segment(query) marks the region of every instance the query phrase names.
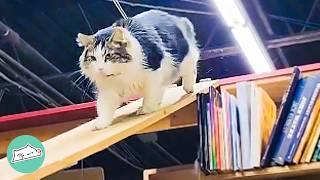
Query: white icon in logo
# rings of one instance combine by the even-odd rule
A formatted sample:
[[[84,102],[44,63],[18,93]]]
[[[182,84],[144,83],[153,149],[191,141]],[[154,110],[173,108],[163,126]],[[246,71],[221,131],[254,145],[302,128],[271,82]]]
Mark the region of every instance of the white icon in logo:
[[[12,153],[13,153],[12,161],[10,162],[14,163],[28,160],[40,157],[42,156],[42,150],[40,148],[36,148],[29,144],[28,144],[23,147],[17,149],[13,149]]]

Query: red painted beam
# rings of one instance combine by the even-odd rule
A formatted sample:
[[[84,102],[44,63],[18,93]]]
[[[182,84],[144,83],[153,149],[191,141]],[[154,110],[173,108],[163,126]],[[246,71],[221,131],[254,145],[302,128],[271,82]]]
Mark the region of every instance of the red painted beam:
[[[9,130],[25,128],[45,125],[55,123],[64,122],[88,118],[92,118],[96,116],[95,106],[95,102],[87,102],[89,103],[84,103],[53,108],[42,110],[35,111],[4,116],[0,117],[0,132]]]

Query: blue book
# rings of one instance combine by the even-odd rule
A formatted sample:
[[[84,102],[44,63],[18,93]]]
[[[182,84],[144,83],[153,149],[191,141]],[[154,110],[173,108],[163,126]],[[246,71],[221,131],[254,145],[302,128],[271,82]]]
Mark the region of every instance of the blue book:
[[[282,99],[282,101],[279,110],[279,115],[278,115],[271,133],[270,136],[269,140],[267,144],[265,152],[264,151],[260,164],[261,162],[261,167],[265,167],[273,165],[271,160],[278,146],[279,138],[283,128],[293,100],[294,94],[297,88],[299,82],[300,76],[300,71],[298,67],[294,67],[290,83],[288,88]]]
[[[299,114],[298,113],[299,118],[296,126],[295,125],[295,129],[293,137],[291,141],[290,149],[285,158],[285,162],[289,164],[293,163],[292,162],[298,147],[303,134],[304,134],[305,129],[309,121],[310,115],[317,99],[320,91],[320,75],[316,76],[315,76],[314,80],[316,81],[315,86],[315,88],[311,89],[312,92],[310,98],[305,101],[307,102],[306,104],[304,113],[302,113],[299,117]]]
[[[284,165],[284,162],[285,156],[288,151],[283,149],[286,143],[289,143],[285,141],[285,140],[288,133],[294,117],[294,115],[296,111],[299,104],[300,99],[302,95],[304,87],[305,87],[306,79],[300,79],[297,87],[294,93],[292,103],[288,114],[285,120],[285,122],[281,132],[278,137],[278,141],[277,143],[275,152],[272,159],[275,163],[280,165]]]
[[[281,145],[280,145],[278,153],[275,160],[277,164],[283,165],[288,162],[286,158],[289,153],[290,155],[290,150],[292,146],[294,143],[294,138],[296,135],[299,129],[299,127],[302,123],[303,118],[306,111],[309,103],[314,92],[314,90],[318,81],[317,77],[313,76],[311,76],[309,77],[304,78],[305,82],[305,84],[303,88],[299,97],[294,99],[291,110],[287,119],[288,123],[290,123],[290,124],[286,129],[285,133],[286,132]]]

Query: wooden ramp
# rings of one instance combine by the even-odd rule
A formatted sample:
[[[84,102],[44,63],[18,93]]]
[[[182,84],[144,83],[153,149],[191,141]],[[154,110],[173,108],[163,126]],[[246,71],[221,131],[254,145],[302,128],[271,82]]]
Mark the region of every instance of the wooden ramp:
[[[41,168],[32,174],[25,174],[19,173],[12,169],[7,161],[6,157],[1,159],[0,162],[1,179],[38,179],[45,177],[58,171],[76,164],[79,160],[83,159],[112,145],[130,136],[146,130],[154,124],[159,122],[171,114],[189,105],[196,100],[196,93],[201,91],[211,85],[213,85],[213,82],[203,82],[195,85],[195,92],[192,94],[187,94],[183,91],[182,87],[168,88],[165,93],[162,103],[163,108],[156,112],[146,115],[136,117],[135,112],[142,103],[141,99],[118,109],[115,114],[115,118],[117,118],[117,123],[105,129],[98,131],[91,131],[91,122],[84,123],[78,127],[57,136],[44,142],[44,144],[46,155],[44,162]]]

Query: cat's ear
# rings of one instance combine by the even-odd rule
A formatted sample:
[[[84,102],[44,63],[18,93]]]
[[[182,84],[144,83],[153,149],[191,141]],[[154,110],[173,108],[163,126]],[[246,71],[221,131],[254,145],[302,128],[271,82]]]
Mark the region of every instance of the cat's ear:
[[[108,42],[114,45],[122,45],[126,46],[128,42],[128,38],[127,38],[125,33],[125,29],[121,27],[114,27],[113,30],[113,32],[111,36],[110,37]]]
[[[78,33],[76,40],[79,46],[80,47],[84,47],[82,46],[86,47],[90,45],[94,44],[95,39],[94,36],[90,35],[86,35],[81,33]]]

